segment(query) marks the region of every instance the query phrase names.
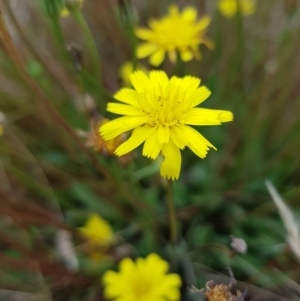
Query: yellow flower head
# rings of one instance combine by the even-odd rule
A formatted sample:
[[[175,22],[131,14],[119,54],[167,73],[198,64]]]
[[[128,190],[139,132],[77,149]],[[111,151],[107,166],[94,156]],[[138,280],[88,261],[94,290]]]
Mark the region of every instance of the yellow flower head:
[[[97,260],[101,259],[104,255],[106,250],[107,250],[111,243],[113,238],[113,232],[109,224],[97,214],[92,214],[88,219],[83,227],[79,229],[80,233],[86,238],[88,245],[88,252],[93,260]]]
[[[256,8],[256,1],[254,0],[219,0],[218,3],[218,7],[220,11],[225,17],[230,18],[237,14],[239,8],[242,15],[248,16],[253,14]]]
[[[181,163],[181,156],[180,149],[184,149],[187,145],[196,155],[204,159],[210,147],[215,149],[215,147],[190,125],[219,125],[223,122],[227,122],[233,120],[233,114],[228,111],[197,108],[195,107],[207,99],[211,93],[205,86],[199,86],[200,82],[199,78],[188,76],[181,78],[174,76],[169,79],[164,71],[151,71],[148,76],[141,71],[135,71],[130,77],[134,89],[124,88],[117,92],[114,97],[124,104],[114,103],[109,103],[107,110],[111,112],[125,116],[116,119],[100,127],[100,132],[104,139],[112,139],[122,133],[133,129],[131,137],[117,148],[115,152],[118,156],[125,154],[136,148],[144,142],[143,155],[152,159],[156,159],[161,152],[165,158],[160,167],[161,175],[169,179],[178,179],[180,173]]]
[[[131,258],[126,258],[121,261],[119,267],[121,272],[108,271],[103,275],[104,291],[105,297],[109,299],[113,299],[117,301],[149,301],[162,300],[177,301],[180,297],[180,293],[179,289],[181,285],[181,280],[178,274],[167,274],[169,267],[168,263],[157,255],[152,253],[145,258],[138,258],[135,263]]]
[[[150,56],[149,62],[156,67],[162,63],[167,53],[171,62],[175,63],[177,58],[177,53],[178,51],[183,61],[190,61],[195,57],[196,59],[200,59],[199,44],[205,44],[212,49],[213,43],[204,36],[211,19],[206,16],[197,21],[197,10],[192,7],[186,7],[181,13],[176,5],[171,5],[169,9],[169,14],[162,18],[157,20],[151,20],[149,23],[150,29],[140,27],[135,30],[136,36],[146,41],[137,47],[137,58],[143,58]]]
[[[83,0],[66,0],[66,6],[62,9],[60,13],[61,17],[68,17],[70,15],[71,11],[71,9],[77,8],[78,9],[82,8],[83,2]]]

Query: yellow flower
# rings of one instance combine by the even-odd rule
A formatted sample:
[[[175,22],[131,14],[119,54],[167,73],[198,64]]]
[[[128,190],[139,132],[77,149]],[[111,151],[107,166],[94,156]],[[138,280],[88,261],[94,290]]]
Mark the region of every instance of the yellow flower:
[[[82,8],[83,2],[83,0],[66,0],[66,6],[62,9],[60,13],[61,17],[68,17],[70,14],[72,9],[76,8],[78,9]]]
[[[131,258],[126,258],[121,261],[119,267],[121,272],[108,271],[103,275],[104,291],[105,297],[111,299],[118,301],[164,301],[162,300],[177,301],[180,297],[180,293],[179,289],[181,285],[181,280],[178,274],[167,274],[170,265],[164,260],[157,255],[153,253],[148,255],[146,259],[138,258],[135,263]]]
[[[233,120],[233,114],[229,111],[205,109],[195,107],[207,99],[211,93],[204,85],[199,87],[200,79],[190,76],[179,78],[175,76],[169,79],[164,71],[151,71],[148,76],[141,71],[137,71],[131,74],[131,83],[135,89],[123,88],[115,94],[114,98],[125,104],[113,103],[108,103],[107,111],[125,116],[116,119],[100,127],[100,132],[105,140],[112,139],[122,133],[133,129],[131,137],[117,148],[115,152],[118,156],[125,154],[136,148],[144,142],[143,155],[155,160],[161,152],[165,158],[161,165],[160,171],[162,176],[170,179],[178,179],[180,173],[181,163],[181,156],[180,149],[184,149],[187,146],[197,155],[201,158],[205,158],[209,148],[217,149],[198,132],[188,125],[197,125],[201,126],[212,125],[219,125],[223,122],[227,122]]]
[[[240,8],[241,14],[247,16],[252,15],[254,12],[256,8],[256,4],[255,0],[219,0],[218,3],[218,7],[220,11],[225,17],[230,18],[237,14],[239,8]]]
[[[113,237],[113,232],[109,224],[97,214],[92,214],[88,219],[84,226],[84,227],[79,228],[80,233],[86,238],[88,244],[87,249],[90,256],[93,260],[99,260],[103,258],[106,252],[112,241]]]
[[[205,44],[212,49],[213,45],[212,42],[205,37],[204,35],[211,20],[210,17],[206,16],[197,21],[197,10],[192,7],[187,7],[180,13],[176,5],[171,5],[169,8],[169,14],[158,20],[151,20],[149,23],[150,29],[140,27],[135,30],[136,36],[143,40],[147,41],[138,46],[136,54],[138,58],[143,58],[150,56],[149,62],[156,67],[162,63],[167,53],[171,62],[176,63],[178,51],[183,61],[190,61],[194,57],[199,60],[201,56],[198,48],[200,44]]]
[[[147,69],[141,65],[136,65],[138,66],[134,69],[132,62],[128,61],[124,62],[120,69],[120,77],[122,81],[122,84],[127,87],[131,87],[130,76],[135,70],[140,70],[146,73],[148,73]]]

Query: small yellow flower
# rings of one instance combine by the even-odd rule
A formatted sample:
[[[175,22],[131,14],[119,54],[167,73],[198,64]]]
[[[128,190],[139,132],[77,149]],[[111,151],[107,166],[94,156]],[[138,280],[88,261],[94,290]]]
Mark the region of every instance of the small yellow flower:
[[[103,258],[113,239],[113,232],[108,222],[107,222],[98,215],[93,213],[88,219],[83,227],[79,228],[80,233],[86,238],[88,244],[87,246],[87,250],[90,256],[94,260],[100,260]]]
[[[190,61],[195,57],[196,59],[200,59],[201,55],[199,51],[199,44],[206,44],[209,48],[213,48],[213,43],[204,36],[208,26],[211,21],[210,17],[206,16],[197,21],[197,10],[192,7],[186,7],[181,13],[176,5],[171,5],[169,8],[169,14],[158,20],[150,20],[149,25],[150,29],[140,27],[135,30],[137,38],[147,41],[138,46],[136,54],[138,58],[144,58],[150,56],[149,62],[156,67],[162,63],[167,52],[169,58],[172,63],[176,63],[178,51],[183,61]]]
[[[61,17],[67,17],[69,16],[71,12],[71,8],[77,7],[75,8],[79,9],[82,8],[83,2],[83,0],[66,0],[66,6],[62,9],[60,13]]]
[[[230,18],[237,14],[239,8],[242,15],[247,16],[252,15],[254,12],[256,8],[256,1],[254,0],[219,0],[218,3],[218,7],[220,11],[225,17]]]
[[[135,263],[131,258],[126,258],[121,261],[119,267],[121,272],[108,271],[103,275],[104,293],[106,298],[118,301],[153,301],[162,300],[176,301],[180,299],[180,292],[181,280],[178,274],[167,274],[169,267],[168,263],[156,254],[152,253],[145,258],[138,258]]]
[[[135,69],[132,63],[133,62],[127,61],[121,66],[120,71],[120,77],[122,81],[123,86],[130,87],[132,86],[130,80],[130,75],[136,70],[140,70],[146,73],[148,73],[147,69],[141,65],[139,63]]]
[[[144,142],[143,155],[155,160],[161,152],[165,158],[161,165],[160,171],[162,176],[173,180],[179,178],[181,166],[181,154],[180,150],[188,146],[195,154],[201,158],[205,158],[210,148],[217,149],[197,131],[188,125],[208,126],[206,125],[216,125],[233,120],[233,114],[229,111],[200,108],[195,107],[205,101],[211,93],[205,86],[199,86],[200,82],[199,78],[188,76],[181,78],[174,76],[169,79],[164,71],[151,71],[148,76],[141,71],[137,71],[130,75],[132,85],[136,89],[123,88],[115,94],[114,98],[125,104],[113,103],[108,103],[107,111],[125,116],[116,119],[100,127],[100,132],[105,140],[109,140],[127,131],[133,130],[131,137],[117,148],[115,152],[118,156],[122,156],[136,148]]]

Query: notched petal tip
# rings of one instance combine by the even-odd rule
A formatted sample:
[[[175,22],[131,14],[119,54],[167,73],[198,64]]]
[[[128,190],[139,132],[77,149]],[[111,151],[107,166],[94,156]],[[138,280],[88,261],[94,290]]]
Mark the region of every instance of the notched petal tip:
[[[219,116],[219,120],[222,122],[229,122],[233,120],[234,118],[234,116],[232,112],[228,111],[226,111],[222,112]]]

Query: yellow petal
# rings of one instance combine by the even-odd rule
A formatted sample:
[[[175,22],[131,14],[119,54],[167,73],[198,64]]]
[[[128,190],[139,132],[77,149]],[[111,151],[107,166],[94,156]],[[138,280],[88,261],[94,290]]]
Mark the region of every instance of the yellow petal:
[[[137,100],[138,94],[135,90],[128,88],[124,88],[120,90],[114,95],[114,97],[115,99],[128,104],[138,107],[138,103]]]
[[[186,136],[188,142],[187,145],[195,154],[201,158],[205,158],[210,147],[216,150],[216,149],[208,140],[204,138],[201,134],[191,127],[187,126],[183,126],[182,129],[183,132]]]
[[[168,274],[164,277],[164,281],[162,283],[161,281],[160,288],[161,290],[165,291],[165,295],[169,296],[168,297],[168,300],[172,301],[176,301],[180,299],[180,294],[178,289],[181,285],[182,284],[181,279],[178,274]]]
[[[165,87],[168,85],[169,81],[167,74],[163,71],[159,70],[154,70],[149,73],[149,75],[150,79],[155,87],[159,86],[164,88]]]
[[[153,35],[152,31],[146,28],[140,27],[139,27],[135,29],[135,35],[141,39],[144,40],[148,40],[150,37],[151,39],[152,33]]]
[[[195,96],[193,95],[197,95],[198,87],[200,84],[201,80],[198,78],[191,76],[185,76],[182,80],[180,84],[180,90],[182,94],[182,98],[184,101],[179,108],[181,112],[183,112],[191,108],[193,103],[192,102],[190,99],[190,98]]]
[[[187,50],[180,51],[180,55],[182,60],[185,62],[192,60],[193,56],[193,52],[192,51],[187,49]]]
[[[121,156],[131,151],[136,148],[146,140],[150,135],[153,132],[154,128],[147,125],[139,127],[138,127],[134,129],[130,138],[122,144],[116,149],[115,153],[117,156]]]
[[[188,99],[193,93],[195,93],[199,86],[201,82],[201,81],[199,78],[191,76],[184,76],[181,83],[181,90],[185,93],[185,97]]]
[[[163,275],[167,273],[169,269],[169,265],[167,261],[163,260],[161,257],[154,253],[150,253],[145,259],[145,268],[148,268],[148,270],[151,274],[153,273]],[[153,267],[155,267],[155,270],[153,270]],[[177,276],[179,277],[178,274]]]
[[[169,126],[160,125],[157,132],[157,138],[159,143],[167,143],[169,140],[170,135]]]
[[[181,154],[179,148],[170,140],[169,142],[163,145],[162,150],[162,154],[163,154],[165,158],[161,165],[160,170],[161,176],[170,179],[174,180],[179,178],[180,171],[181,167]]]
[[[156,106],[160,106],[164,98],[168,97],[167,96],[167,91],[169,80],[167,74],[163,71],[154,70],[149,73],[149,77],[153,85],[153,98],[154,102],[152,105]]]
[[[130,272],[128,273],[136,271],[136,266],[132,259],[127,257],[121,261],[119,265],[120,270],[121,271],[119,272],[124,274]]]
[[[140,108],[135,107],[130,105],[126,105],[117,103],[108,103],[107,107],[107,111],[117,114],[124,115],[133,115],[137,116],[141,115],[142,116],[144,115]]]
[[[180,102],[184,99],[183,95],[178,95],[184,93],[185,91],[182,92],[181,90],[181,86],[182,78],[179,78],[175,76],[172,76],[169,82],[168,89],[169,94],[168,98],[170,105],[170,107],[172,107],[176,106],[176,102],[180,101]]]
[[[99,130],[101,135],[105,140],[109,140],[114,138],[122,133],[123,133],[132,129],[138,127],[143,124],[147,121],[146,117],[140,116],[124,116],[111,121],[101,126]]]
[[[158,50],[151,55],[149,61],[151,65],[155,66],[159,66],[163,61],[165,57],[166,52],[164,51],[166,50],[161,49],[159,50]]]
[[[191,107],[194,107],[200,104],[206,100],[211,94],[210,90],[206,87],[204,86],[202,86],[200,87],[193,92],[187,100],[191,103]]]
[[[181,15],[182,15],[183,19],[185,19],[187,21],[194,21],[197,17],[197,10],[193,7],[187,7],[185,8],[184,8]]]
[[[160,152],[163,144],[161,144],[158,142],[157,135],[157,130],[156,128],[146,140],[144,144],[143,151],[143,156],[148,157],[154,160],[155,159],[156,159]]]
[[[102,281],[105,286],[104,294],[107,299],[114,299],[122,295],[123,289],[122,291],[122,286],[121,286],[118,284],[122,281],[122,277],[121,274],[114,271],[106,271],[103,276]]]
[[[183,149],[184,149],[187,144],[187,140],[183,133],[180,129],[182,127],[174,127],[170,129],[170,136],[172,140],[178,148]]]
[[[136,54],[137,58],[143,58],[147,57],[152,54],[157,50],[157,46],[155,44],[149,43],[144,43],[137,46]]]
[[[152,84],[149,79],[147,75],[142,71],[138,70],[139,71],[136,71],[130,75],[130,79],[133,86],[136,90],[137,92],[141,93],[146,92],[150,90],[152,90]]]
[[[182,119],[185,120],[185,123],[191,125],[219,125],[224,122],[228,122],[233,120],[233,113],[229,111],[221,110],[206,109],[200,108],[193,108],[186,113],[182,115]]]
[[[211,18],[207,16],[206,16],[202,18],[197,22],[196,27],[198,31],[202,31],[206,30],[206,29],[211,22]]]
[[[168,56],[172,64],[175,64],[177,60],[177,54],[175,50],[169,50],[168,52]]]

